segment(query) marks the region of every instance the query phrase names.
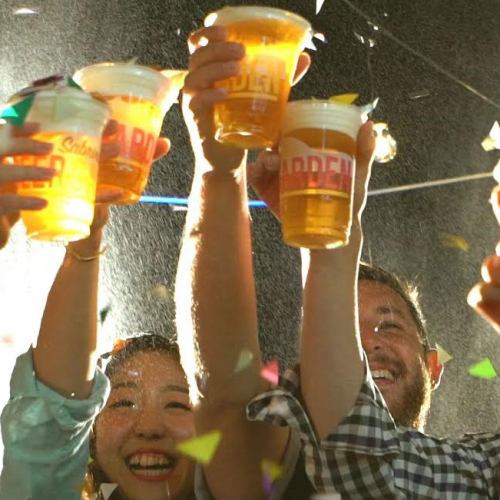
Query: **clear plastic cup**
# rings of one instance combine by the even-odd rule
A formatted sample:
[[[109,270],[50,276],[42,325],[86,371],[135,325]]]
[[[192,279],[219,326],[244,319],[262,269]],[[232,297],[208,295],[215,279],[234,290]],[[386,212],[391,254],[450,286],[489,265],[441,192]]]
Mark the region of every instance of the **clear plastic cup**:
[[[246,54],[242,62],[241,75],[218,82],[217,86],[228,89],[228,97],[222,102],[215,105],[214,116],[216,127],[216,137],[220,142],[247,149],[272,147],[279,138],[280,128],[299,56],[312,36],[312,29],[309,22],[296,14],[280,9],[252,6],[254,7],[226,7],[209,15],[205,20],[205,26],[218,25],[226,27],[228,31],[228,40],[245,45]]]
[[[283,136],[280,146],[281,165],[280,176],[280,210],[284,241],[291,246],[311,248],[335,248],[348,244],[352,219],[352,203],[355,168],[356,138],[363,119],[361,111],[357,106],[317,100],[305,100],[288,103],[283,126]]]
[[[23,182],[17,185],[17,191],[20,195],[44,198],[48,201],[47,207],[39,211],[22,211],[21,216],[30,238],[67,243],[85,238],[90,234],[90,226],[93,220],[97,178],[102,132],[111,114],[108,106],[80,90],[67,87],[61,89],[41,90],[35,94],[32,106],[26,118],[27,122],[39,123],[40,127],[36,134],[32,135],[33,139],[53,144],[51,154],[42,156],[16,155],[11,159],[14,164],[52,168],[57,171],[57,175],[50,181]]]
[[[97,193],[112,193],[118,191],[122,193],[122,197],[114,203],[128,204],[137,202],[147,183],[157,141],[165,114],[176,101],[184,80],[185,72],[174,70],[161,72],[145,66],[127,63],[102,63],[83,68],[76,72],[73,79],[86,90],[102,98],[111,106],[112,118],[118,122],[118,131],[115,137],[109,137],[108,141],[118,141],[120,145],[120,152],[118,156],[102,163],[99,170]]]

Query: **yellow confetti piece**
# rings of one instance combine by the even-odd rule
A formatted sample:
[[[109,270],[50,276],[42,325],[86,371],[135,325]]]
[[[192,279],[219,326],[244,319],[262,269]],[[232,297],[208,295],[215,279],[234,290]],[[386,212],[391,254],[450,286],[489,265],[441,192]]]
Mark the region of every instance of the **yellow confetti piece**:
[[[185,79],[188,73],[186,70],[163,70],[159,72],[164,76],[171,80],[171,82],[175,89],[179,90],[183,88]]]
[[[456,248],[465,252],[469,251],[470,247],[469,243],[462,237],[458,235],[455,235],[447,233],[443,233],[441,234],[443,245],[453,248]]]
[[[283,469],[280,465],[272,461],[267,459],[263,459],[261,463],[261,469],[263,473],[266,478],[273,482],[277,479],[282,475]]]
[[[254,358],[254,354],[250,351],[246,349],[245,349],[240,352],[239,356],[234,373],[238,373],[244,370],[249,367],[251,363]]]
[[[487,137],[482,141],[481,145],[485,151],[491,151],[496,149],[500,149],[500,124],[496,121],[493,126]]]
[[[438,355],[438,363],[442,365],[446,364],[448,362],[454,358],[442,347],[438,344],[436,342],[436,348]]]
[[[471,376],[478,378],[491,380],[497,377],[497,374],[493,365],[489,358],[486,358],[471,366],[468,371]]]
[[[169,293],[168,289],[165,285],[159,284],[154,287],[151,290],[152,295],[159,300],[164,302],[168,302],[169,300]]]
[[[359,98],[359,94],[355,93],[345,93],[347,94],[342,94],[329,97],[329,101],[338,103],[343,104],[352,104]]]
[[[219,444],[223,434],[218,430],[214,430],[205,434],[182,442],[176,445],[176,449],[180,452],[194,459],[204,465],[208,465],[211,461]]]

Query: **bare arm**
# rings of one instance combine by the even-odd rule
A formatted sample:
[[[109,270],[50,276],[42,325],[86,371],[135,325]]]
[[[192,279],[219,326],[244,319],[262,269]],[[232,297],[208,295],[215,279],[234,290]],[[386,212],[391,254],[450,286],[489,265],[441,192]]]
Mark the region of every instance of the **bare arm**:
[[[233,44],[224,44],[225,34],[218,28],[207,28],[190,37],[193,44],[203,35],[211,43],[196,50],[191,58],[190,73],[186,79],[183,102],[185,115],[196,159],[195,172],[176,282],[177,329],[182,361],[192,389],[201,394],[195,412],[196,430],[198,434],[214,429],[221,429],[223,437],[213,462],[203,470],[212,495],[219,500],[265,498],[262,488],[261,460],[265,458],[279,462],[288,439],[288,431],[267,425],[247,422],[245,408],[251,398],[266,388],[267,384],[260,376],[261,361],[257,335],[257,319],[249,218],[244,167],[246,156],[242,151],[215,142],[212,109],[213,103],[225,97],[213,88],[213,81],[232,74],[223,61],[236,60]],[[238,359],[244,350],[254,358],[246,368],[236,373]]]
[[[87,239],[69,244],[66,254],[49,293],[41,324],[37,345],[34,351],[34,365],[37,376],[42,382],[66,397],[74,397],[78,399],[85,399],[90,395],[96,366],[97,305],[99,258],[86,262],[81,262],[71,254],[71,250],[84,257],[98,255],[102,236],[102,226],[107,218],[107,209],[101,206],[95,209],[100,211],[97,222],[100,227]]]
[[[369,174],[373,145],[370,125],[366,125],[361,129],[358,140],[357,166],[353,212],[353,224],[349,245],[338,250],[311,251],[302,250],[304,291],[303,298],[303,322],[300,357],[301,367],[301,389],[307,407],[317,432],[322,439],[333,431],[353,406],[359,393],[363,378],[362,350],[359,332],[357,309],[357,273],[362,244],[361,216],[366,200],[366,190]]]

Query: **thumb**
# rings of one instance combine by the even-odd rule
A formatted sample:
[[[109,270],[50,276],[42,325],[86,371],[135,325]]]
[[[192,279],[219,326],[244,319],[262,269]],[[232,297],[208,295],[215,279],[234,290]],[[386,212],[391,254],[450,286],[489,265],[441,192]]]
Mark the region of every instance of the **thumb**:
[[[363,207],[366,199],[368,184],[370,178],[375,144],[375,139],[373,133],[373,125],[371,121],[367,121],[360,129],[357,139],[356,164],[354,195],[354,213],[357,214]]]

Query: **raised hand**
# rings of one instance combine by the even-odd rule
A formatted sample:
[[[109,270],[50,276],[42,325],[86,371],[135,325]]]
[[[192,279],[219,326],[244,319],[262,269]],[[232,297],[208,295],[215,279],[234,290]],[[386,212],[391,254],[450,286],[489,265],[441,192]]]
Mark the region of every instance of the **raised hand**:
[[[47,181],[53,178],[56,173],[53,169],[31,166],[18,166],[10,164],[0,164],[0,249],[7,243],[11,227],[18,221],[20,210],[41,210],[48,204],[46,200],[39,198],[18,195],[16,191],[16,183],[26,181]],[[7,157],[15,155],[48,155],[52,149],[52,145],[28,138],[39,129],[37,124],[26,124],[22,127],[15,127],[9,124],[1,124],[0,129],[0,163]]]

